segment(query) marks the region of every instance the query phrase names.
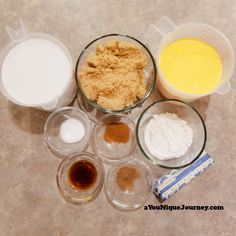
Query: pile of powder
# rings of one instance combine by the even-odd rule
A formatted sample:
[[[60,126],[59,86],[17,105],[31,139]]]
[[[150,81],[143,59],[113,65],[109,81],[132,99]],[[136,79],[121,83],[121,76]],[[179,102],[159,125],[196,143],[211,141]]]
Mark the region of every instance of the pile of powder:
[[[146,86],[144,76],[144,68],[147,63],[147,58],[140,48],[134,44],[124,41],[116,41],[112,40],[104,44],[99,44],[96,49],[96,53],[91,53],[88,57],[85,65],[80,72],[79,77],[79,82],[83,91],[88,99],[95,102],[104,108],[116,110],[131,106],[139,99],[143,98],[146,92]]]
[[[121,191],[126,192],[124,191],[132,190],[134,187],[135,182],[141,175],[139,171],[136,167],[127,165],[128,166],[124,166],[119,169],[116,175],[116,180],[117,184],[121,190]]]
[[[144,134],[145,142],[151,154],[160,159],[163,160],[178,158],[185,154],[192,143],[193,137],[193,133],[192,129],[188,125],[186,121],[179,118],[176,114],[172,113],[164,113],[159,115],[154,115],[147,125]]]
[[[105,141],[111,143],[111,142],[122,143],[126,143],[129,141],[130,135],[130,130],[129,126],[124,123],[112,123],[107,125],[105,131],[104,136],[103,136]]]
[[[81,121],[78,120],[74,118],[68,118],[61,124],[60,129],[60,136],[62,140],[66,143],[74,143],[78,142],[84,137],[85,133],[85,129]]]

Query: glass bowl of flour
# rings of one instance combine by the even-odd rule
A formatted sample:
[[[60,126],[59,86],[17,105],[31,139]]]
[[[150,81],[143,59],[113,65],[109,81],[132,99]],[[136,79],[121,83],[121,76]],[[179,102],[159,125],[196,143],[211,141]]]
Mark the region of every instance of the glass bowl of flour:
[[[189,165],[201,155],[205,147],[207,135],[205,124],[202,118],[196,109],[195,109],[188,104],[179,100],[173,99],[168,99],[156,102],[147,107],[143,112],[139,118],[136,129],[136,136],[138,145],[144,156],[150,160],[153,164],[168,168],[180,168]]]

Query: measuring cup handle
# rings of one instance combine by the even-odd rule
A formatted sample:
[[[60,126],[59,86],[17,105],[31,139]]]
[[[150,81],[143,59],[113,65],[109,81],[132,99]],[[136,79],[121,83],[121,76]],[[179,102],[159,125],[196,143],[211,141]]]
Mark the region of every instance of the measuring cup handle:
[[[17,42],[22,40],[22,38],[23,38],[27,35],[27,31],[25,26],[23,22],[20,20],[19,19],[20,27],[20,28],[16,30],[11,28],[8,26],[6,26],[6,30],[8,35],[12,42]]]
[[[222,85],[216,90],[216,93],[222,95],[227,94],[231,89],[231,83],[228,81],[226,82]]]
[[[171,19],[166,16],[162,16],[154,26],[153,24],[154,29],[159,32],[162,36],[164,36],[169,33],[174,31],[176,28],[175,24],[173,23]]]
[[[147,46],[154,52],[156,53],[160,42],[164,36],[172,32],[176,29],[176,27],[172,21],[166,16],[162,16],[155,24],[150,25],[144,35],[144,39],[146,43],[147,41]]]

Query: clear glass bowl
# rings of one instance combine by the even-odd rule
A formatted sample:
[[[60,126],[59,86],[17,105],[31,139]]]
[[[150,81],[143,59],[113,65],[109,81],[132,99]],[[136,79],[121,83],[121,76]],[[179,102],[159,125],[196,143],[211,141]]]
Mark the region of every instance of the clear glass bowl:
[[[106,113],[117,112],[123,112],[121,113],[129,112],[136,107],[141,106],[143,102],[147,99],[155,85],[156,77],[157,73],[155,61],[148,48],[142,43],[138,40],[132,37],[126,35],[116,34],[108,34],[110,35],[105,35],[94,40],[85,47],[81,53],[77,61],[76,66],[75,73],[76,79],[78,86],[78,94],[77,98],[80,105],[83,110],[86,111],[91,119],[96,120]],[[144,97],[136,102],[134,105],[125,108],[121,110],[106,109],[98,105],[97,103],[90,100],[84,94],[79,82],[79,73],[81,69],[86,63],[87,58],[90,53],[95,52],[98,44],[106,42],[110,40],[121,40],[133,43],[134,44],[141,48],[143,52],[146,56],[148,60],[148,64],[146,66],[144,70],[146,86],[146,93]]]
[[[207,133],[204,121],[196,109],[195,109],[188,104],[179,100],[173,99],[167,99],[165,100],[159,101],[152,104],[145,109],[139,118],[136,128],[136,137],[138,145],[140,149],[146,158],[150,160],[153,164],[168,168],[181,168],[186,166],[190,164],[196,160],[202,153],[205,147],[207,137]],[[178,158],[167,160],[162,160],[155,156],[151,154],[146,145],[144,138],[144,134],[146,126],[154,114],[158,114],[167,113],[174,113],[180,118],[186,121],[188,125],[192,128],[193,132],[193,140],[192,144],[184,155]]]
[[[65,200],[70,203],[79,205],[77,204],[85,203],[91,201],[97,197],[100,192],[104,182],[104,169],[100,161],[90,153],[78,153],[76,154],[68,157],[62,161],[58,168],[56,179],[57,181],[57,185],[60,193]],[[74,163],[78,162],[79,161],[86,161],[91,163],[95,168],[97,172],[97,175],[95,183],[88,189],[86,190],[79,190],[75,189],[72,187],[68,178],[68,174],[71,167]]]
[[[129,119],[126,115],[112,114],[108,114],[99,119],[95,125],[93,132],[92,142],[92,146],[96,154],[100,156],[106,160],[107,161],[114,161],[122,159],[131,155],[134,150],[136,146],[135,127],[135,125],[133,121]],[[129,127],[130,131],[130,136],[128,142],[124,143],[111,142],[107,142],[104,140],[104,136],[105,130],[107,125],[111,124],[115,124],[113,123],[123,123],[127,125]]]
[[[57,110],[50,115],[47,120],[45,124],[44,131],[44,138],[47,144],[51,151],[60,157],[64,157],[75,153],[84,151],[87,147],[89,143],[91,136],[91,127],[89,118],[84,112],[77,108],[71,107],[64,107]],[[60,135],[60,127],[62,123],[66,120],[71,118],[78,119],[83,125],[85,130],[85,134],[81,140],[79,142],[69,143],[64,142]]]
[[[121,210],[134,210],[139,208],[143,206],[152,194],[153,190],[153,182],[154,178],[151,170],[148,165],[144,163],[144,162],[134,158],[129,158],[131,159],[120,161],[117,165],[112,166],[107,175],[105,182],[105,192],[109,202],[115,207]],[[121,189],[117,182],[118,176],[122,177],[126,179],[125,172],[121,175],[119,175],[119,171],[123,168],[134,168],[139,172],[139,177],[135,180],[134,180],[132,188]]]

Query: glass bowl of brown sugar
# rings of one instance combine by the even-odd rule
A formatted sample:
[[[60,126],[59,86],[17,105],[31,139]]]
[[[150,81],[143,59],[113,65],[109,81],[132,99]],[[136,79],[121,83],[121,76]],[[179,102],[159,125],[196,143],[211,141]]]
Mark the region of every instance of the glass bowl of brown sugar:
[[[152,194],[153,190],[153,175],[151,170],[149,166],[145,163],[135,158],[131,158],[119,162],[115,165],[111,167],[111,168],[108,172],[105,182],[105,191],[107,198],[112,205],[117,208],[121,210],[134,210],[139,208],[143,206]]]
[[[137,108],[141,108],[144,102],[150,95],[155,85],[157,73],[156,64],[154,59],[147,46],[138,40],[130,36],[121,34],[110,34],[99,37],[88,44],[82,51],[77,61],[75,71],[75,75],[78,88],[77,99],[80,107],[92,120],[97,121],[102,115],[110,113],[123,113],[130,114]]]
[[[93,130],[92,147],[95,153],[106,161],[114,161],[122,159],[131,155],[134,150],[136,146],[135,130],[135,126],[134,122],[125,115],[121,114],[107,114],[97,121]]]

